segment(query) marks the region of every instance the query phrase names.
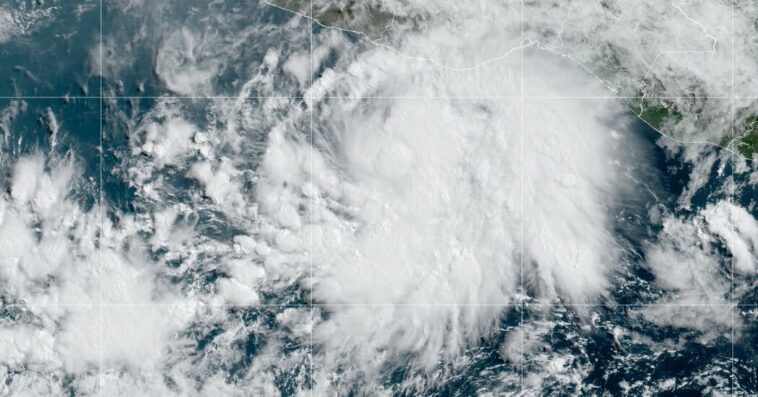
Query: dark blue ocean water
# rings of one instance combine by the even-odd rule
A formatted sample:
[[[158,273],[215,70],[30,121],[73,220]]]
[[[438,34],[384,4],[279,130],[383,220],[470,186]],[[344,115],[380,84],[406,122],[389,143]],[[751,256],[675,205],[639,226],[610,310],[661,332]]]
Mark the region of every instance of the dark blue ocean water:
[[[503,360],[497,350],[511,330],[523,324],[539,322],[545,330],[538,353],[545,357],[568,357],[577,377],[547,379],[542,395],[640,395],[666,379],[676,379],[676,388],[659,395],[682,396],[703,395],[707,389],[742,391],[747,395],[758,393],[758,327],[745,312],[749,309],[732,308],[733,316],[749,319],[733,340],[726,334],[700,344],[701,333],[689,329],[657,326],[634,313],[643,305],[654,302],[664,293],[656,287],[654,277],[645,265],[643,245],[655,239],[660,229],[646,220],[649,207],[658,204],[678,215],[688,215],[674,203],[686,187],[692,166],[679,157],[668,154],[656,142],[662,137],[655,131],[628,115],[631,131],[641,139],[640,150],[649,161],[640,161],[639,173],[658,197],[620,203],[615,208],[615,234],[625,253],[608,297],[594,311],[594,320],[558,302],[549,311],[528,302],[503,313],[498,330],[472,347],[447,381],[421,388],[395,388],[416,374],[403,360],[387,364],[384,381],[399,396],[466,396],[497,387],[514,393],[521,386],[512,379],[543,373],[545,361],[526,361],[523,367]],[[117,224],[119,217],[151,213],[152,204],[136,195],[127,172],[131,160],[130,142],[135,126],[156,104],[155,96],[171,95],[155,74],[155,61],[160,43],[159,23],[138,24],[125,10],[107,4],[102,11],[97,1],[75,5],[64,1],[42,26],[0,45],[0,107],[3,130],[0,183],[7,190],[8,174],[17,158],[36,152],[45,155],[49,166],[74,158],[83,171],[71,195],[87,210],[99,203],[101,191],[108,214]],[[241,1],[206,5],[202,2],[174,8],[153,16],[163,26],[174,24],[201,30],[219,29],[217,24],[207,22],[216,15],[234,15],[219,33],[242,31],[255,23],[270,26],[248,39],[237,53],[224,54],[221,70],[213,85],[217,94],[234,96],[256,69],[273,40],[278,40],[284,52],[309,45],[301,39],[277,33],[276,27],[288,21],[288,16],[279,10]],[[240,379],[256,354],[269,342],[269,335],[278,332],[275,317],[286,308],[268,307],[229,310],[243,324],[263,324],[235,347],[240,353],[237,360],[217,367],[231,380]],[[101,11],[105,36],[116,44],[105,53],[106,58],[127,54],[134,59],[117,73],[101,81],[90,55],[99,42]],[[723,197],[731,164],[725,164],[727,172],[718,175],[716,164],[704,189],[693,196],[692,213]],[[200,211],[192,221],[211,239],[225,240],[237,233],[220,214]],[[172,201],[190,200],[198,185],[183,174],[169,169],[164,176]],[[209,117],[209,99],[180,99],[184,117],[201,128],[217,122]],[[198,324],[185,332],[194,341],[198,357],[205,354],[223,330],[221,324],[211,326]],[[307,361],[280,373],[275,382],[284,396],[296,392],[299,378],[310,384]],[[294,285],[289,291],[262,292],[263,303],[293,305],[308,302],[302,291]],[[757,215],[758,188],[739,178],[736,200]],[[219,276],[214,268],[191,275],[192,280],[171,280],[178,284],[212,283]],[[615,341],[613,331],[617,325],[645,337],[645,341],[627,340],[623,348]],[[285,337],[282,356],[309,348],[301,340]],[[361,395],[361,385],[344,385],[347,395]],[[756,288],[741,299],[746,304],[758,302]],[[59,126],[53,147],[50,128],[51,114]],[[0,311],[5,321],[12,323],[17,316],[11,311]],[[20,2],[32,10],[38,2]],[[291,95],[303,95],[294,86]],[[328,311],[319,311],[319,316],[329,317]],[[258,159],[247,159],[254,168]],[[286,90],[285,82],[274,81]]]

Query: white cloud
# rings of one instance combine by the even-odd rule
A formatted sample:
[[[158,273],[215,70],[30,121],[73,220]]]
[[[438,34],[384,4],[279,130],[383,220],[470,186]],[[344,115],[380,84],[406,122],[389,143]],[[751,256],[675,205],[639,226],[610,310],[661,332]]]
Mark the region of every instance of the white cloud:
[[[69,196],[77,169],[71,162],[51,164],[48,171],[42,155],[32,155],[18,159],[13,170],[10,194],[0,200],[0,245],[3,253],[1,274],[11,303],[22,306],[38,319],[33,324],[6,326],[0,330],[0,349],[3,364],[12,368],[28,366],[47,371],[64,370],[73,374],[84,374],[98,367],[100,360],[109,365],[122,365],[131,370],[156,370],[160,365],[166,344],[194,315],[193,301],[182,298],[180,305],[169,306],[179,296],[170,290],[157,290],[156,269],[147,266],[147,260],[139,250],[123,250],[125,229],[113,230],[109,221],[101,222],[97,207],[86,213]],[[99,303],[125,305],[100,309]]]
[[[342,363],[338,357],[347,357],[371,378],[384,362],[399,354],[412,354],[414,367],[430,369],[440,362],[451,363],[465,348],[493,331],[502,308],[476,306],[512,303],[518,301],[522,259],[530,286],[546,301],[559,298],[578,303],[592,302],[606,291],[616,258],[608,213],[619,187],[615,142],[610,130],[626,126],[609,124],[604,116],[621,112],[616,102],[543,100],[521,105],[518,100],[394,98],[412,93],[476,95],[478,87],[507,96],[519,92],[518,62],[507,60],[473,72],[441,72],[425,64],[415,64],[381,48],[357,55],[335,78],[337,92],[382,92],[383,100],[322,100],[318,103],[316,148],[295,132],[272,129],[256,192],[264,222],[258,233],[272,249],[266,256],[266,270],[273,275],[309,274],[312,260],[314,277],[304,283],[318,302],[328,304],[328,319],[316,325],[314,341],[325,346],[324,374]],[[573,70],[566,70],[564,89],[592,81]],[[459,35],[455,45],[464,46],[472,37]],[[545,88],[558,77],[545,73]],[[631,138],[624,150],[635,147]],[[368,303],[369,309],[352,306]],[[519,230],[524,221],[524,240]]]
[[[653,306],[642,311],[647,318],[656,323],[700,330],[711,336],[715,336],[713,332],[731,325],[734,320],[730,315],[729,303],[734,293],[739,298],[740,287],[732,291],[729,276],[733,267],[738,285],[741,279],[740,274],[749,276],[755,274],[758,231],[758,222],[743,208],[728,201],[721,201],[709,205],[693,216],[689,217],[667,216],[663,222],[663,229],[654,243],[649,244],[647,251],[647,262],[656,278],[657,284],[667,292],[661,299],[662,306]],[[729,256],[724,255],[717,247],[722,241]],[[735,326],[741,326],[741,321],[737,318]]]
[[[238,183],[235,179],[237,176],[238,172],[228,159],[222,159],[216,168],[209,162],[199,162],[194,164],[189,170],[188,175],[201,183],[204,187],[204,194],[220,206],[241,206],[243,201]]]
[[[204,42],[203,37],[184,28],[177,31],[166,39],[156,58],[156,72],[169,90],[177,94],[191,96],[208,95],[212,93],[212,83],[219,73],[219,66],[216,60],[208,56],[206,47],[212,44]]]
[[[147,124],[144,128],[144,142],[141,148],[143,153],[152,157],[158,167],[174,162],[175,158],[187,152],[191,146],[193,137],[197,132],[194,125],[180,118],[174,118],[166,120],[162,123],[153,123]]]
[[[326,68],[311,87],[303,53],[285,54],[277,42],[239,90],[239,95],[270,94],[271,98],[207,101],[207,106],[161,98],[147,115],[129,119],[131,154],[126,177],[149,214],[117,214],[119,224],[100,219],[98,210],[84,210],[68,196],[78,170],[69,162],[46,167],[42,156],[23,157],[14,165],[9,194],[0,201],[0,273],[11,297],[28,305],[39,322],[2,328],[0,341],[4,367],[36,364],[41,372],[72,372],[82,393],[93,390],[101,354],[107,367],[105,391],[152,394],[191,393],[202,395],[241,393],[240,384],[260,394],[275,394],[276,373],[315,364],[315,390],[330,394],[335,370],[346,379],[362,379],[370,390],[382,391],[380,372],[399,357],[420,372],[452,363],[470,347],[496,331],[503,304],[519,302],[528,292],[537,300],[593,303],[608,291],[617,258],[609,211],[620,194],[632,194],[620,176],[625,151],[637,150],[622,122],[608,122],[622,113],[614,101],[548,99],[575,95],[608,96],[607,86],[632,88],[645,75],[665,82],[658,94],[683,94],[695,82],[709,95],[724,88],[721,52],[701,57],[659,55],[665,51],[709,48],[711,35],[724,44],[724,4],[697,2],[678,8],[628,2],[609,8],[576,2],[558,11],[547,2],[525,2],[531,20],[520,40],[521,2],[414,2],[382,1],[408,29],[388,37],[389,47],[351,40],[333,31],[314,36],[317,66]],[[712,247],[721,239],[736,258],[738,271],[755,272],[756,222],[743,208],[720,203],[687,220],[662,215],[663,232],[647,249],[648,263],[664,293],[663,303],[723,303],[729,285],[719,272],[720,259]],[[250,30],[221,46],[211,34],[171,26],[158,51],[156,73],[170,91],[184,95],[214,95],[213,82]],[[259,319],[241,321],[225,310],[202,305],[254,305],[268,293],[300,288],[328,306],[313,319],[308,309],[289,308],[276,315],[276,330]],[[642,313],[650,321],[706,331],[726,325],[723,313],[702,310],[685,313],[664,309]],[[713,138],[723,126],[722,108],[707,109],[681,126]],[[307,109],[277,90],[276,78],[283,70],[305,87]],[[601,83],[590,73],[605,65],[608,46],[617,47],[625,71]],[[306,348],[283,354],[283,335],[303,344],[313,329],[317,355],[307,358]],[[561,356],[540,356],[550,373],[574,377]],[[502,356],[515,363],[514,340],[536,328],[525,325],[506,338]],[[237,345],[258,334],[267,337],[251,359]],[[206,199],[170,180],[176,174],[197,181]],[[703,187],[710,162],[697,169],[687,195]],[[232,364],[247,360],[236,385],[223,375]],[[219,328],[208,349],[197,352],[193,343]],[[208,111],[209,127],[192,123],[196,111]],[[687,161],[703,160],[701,147],[686,148]],[[186,279],[205,277],[209,271],[219,271],[211,286]],[[521,47],[531,48],[525,55],[526,80],[521,79]],[[712,130],[698,128],[696,117],[715,123]],[[180,188],[190,198],[184,203],[171,202]],[[100,322],[99,299],[111,305]],[[522,90],[544,98],[519,100]],[[520,290],[522,263],[529,290]],[[175,384],[168,388],[159,372],[164,370]],[[367,101],[337,97],[380,96]],[[308,136],[312,114],[316,134]],[[199,226],[201,214],[212,220]],[[55,303],[83,305],[72,309]],[[585,69],[563,55],[584,63]]]
[[[755,218],[742,207],[727,201],[721,201],[715,205],[711,206],[704,211],[705,219],[711,232],[717,235],[722,239],[733,256],[734,270],[748,275],[756,273],[756,261],[758,257],[758,223]]]

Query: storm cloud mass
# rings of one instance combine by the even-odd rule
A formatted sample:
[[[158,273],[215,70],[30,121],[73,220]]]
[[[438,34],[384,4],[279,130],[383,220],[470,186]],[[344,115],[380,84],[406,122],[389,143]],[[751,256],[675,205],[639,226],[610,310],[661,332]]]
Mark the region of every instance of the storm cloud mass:
[[[754,392],[758,249],[755,155],[758,150],[758,7],[747,1],[423,1],[419,0],[210,2],[112,0],[0,5],[0,47],[33,55],[45,34],[64,39],[49,51],[66,66],[84,71],[45,75],[37,55],[0,62],[12,75],[0,113],[2,192],[0,199],[0,373],[2,393],[13,395],[520,395],[638,395],[695,390],[707,395],[750,395]],[[103,32],[68,30],[101,21]]]

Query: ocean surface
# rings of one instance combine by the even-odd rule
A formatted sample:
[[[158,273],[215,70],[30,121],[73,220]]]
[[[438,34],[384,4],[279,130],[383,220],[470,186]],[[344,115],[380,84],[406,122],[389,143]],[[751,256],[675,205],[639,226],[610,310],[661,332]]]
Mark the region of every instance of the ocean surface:
[[[473,70],[437,71],[435,56],[462,63],[443,31],[446,9],[417,17],[401,6],[386,39],[372,39],[345,15],[347,30],[336,29],[293,4],[240,1],[8,1],[0,9],[0,117],[1,149],[0,257],[0,395],[342,395],[447,396],[492,395],[753,395],[758,394],[756,257],[758,238],[748,226],[717,229],[718,205],[734,204],[753,222],[758,215],[754,165],[717,146],[689,146],[671,141],[635,114],[624,98],[578,99],[588,114],[577,114],[553,94],[525,103],[518,89],[518,57]],[[572,66],[560,84],[591,85],[592,76]],[[744,271],[734,271],[738,236],[749,258]],[[501,98],[465,94],[471,89],[497,89]],[[602,152],[597,163],[619,171],[605,175],[603,167],[581,170]],[[482,27],[501,17],[496,6]],[[555,247],[557,266],[544,257]],[[535,46],[520,49],[541,60]],[[583,264],[599,258],[597,272]]]

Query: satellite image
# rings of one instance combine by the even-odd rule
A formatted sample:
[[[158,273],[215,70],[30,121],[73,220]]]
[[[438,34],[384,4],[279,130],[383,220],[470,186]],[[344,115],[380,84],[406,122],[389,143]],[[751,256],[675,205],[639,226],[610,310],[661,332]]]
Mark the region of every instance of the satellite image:
[[[741,0],[0,0],[0,396],[758,396],[758,59],[758,1]]]

